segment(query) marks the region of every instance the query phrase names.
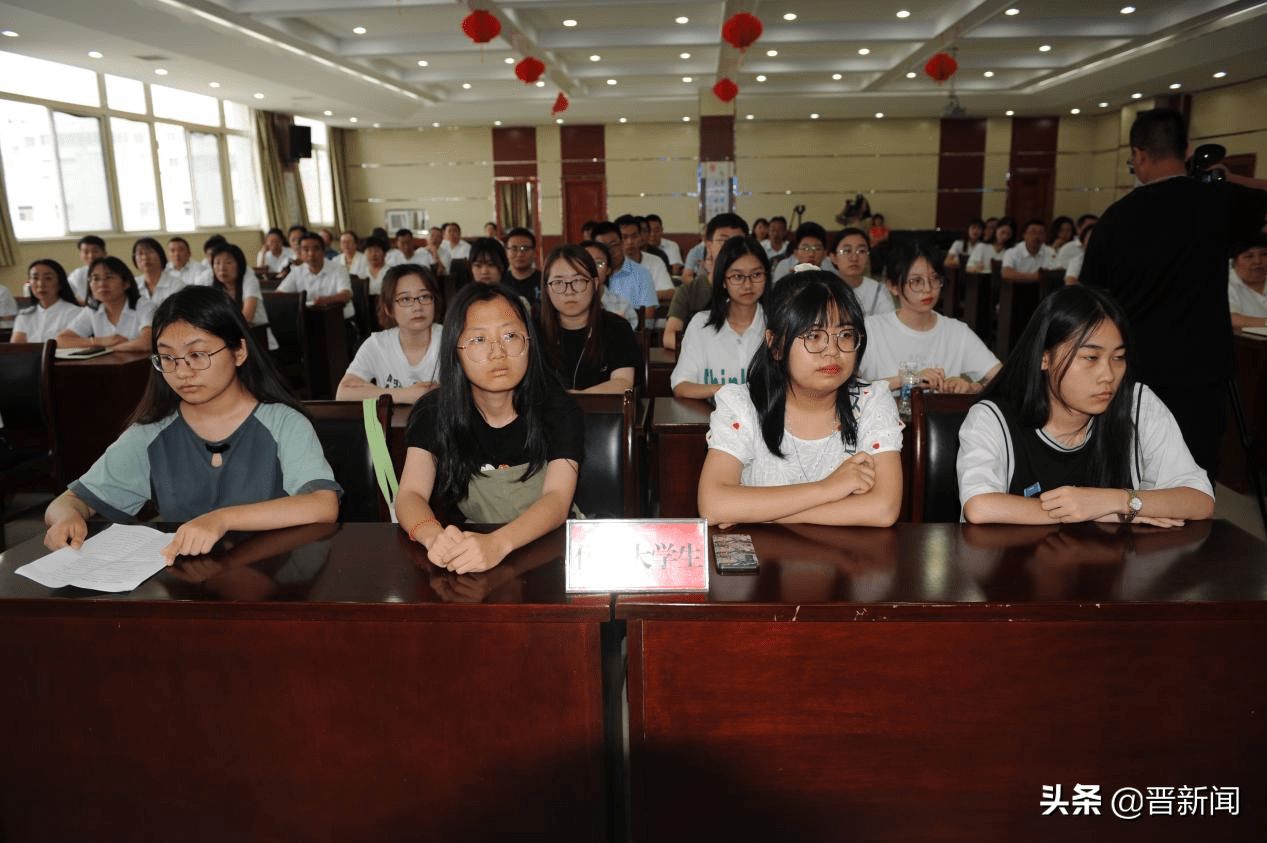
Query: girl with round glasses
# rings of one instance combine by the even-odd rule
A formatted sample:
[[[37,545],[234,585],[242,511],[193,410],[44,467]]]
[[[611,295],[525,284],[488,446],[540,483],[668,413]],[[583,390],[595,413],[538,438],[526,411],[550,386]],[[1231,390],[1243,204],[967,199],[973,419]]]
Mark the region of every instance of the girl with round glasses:
[[[972,522],[1046,524],[1091,521],[1147,523],[1156,526],[1177,526],[1185,520],[1211,517],[1215,503],[1208,475],[1196,464],[1170,411],[1148,387],[1134,382],[1129,367],[1130,333],[1123,310],[1108,295],[1094,288],[1077,285],[1062,288],[1043,299],[1001,371],[968,414],[960,430],[960,448],[957,458],[958,483],[965,519]]]
[[[603,309],[598,288],[598,270],[589,252],[580,246],[564,245],[555,249],[545,261],[543,274],[545,289],[541,310],[542,341],[547,361],[566,389],[573,392],[619,393],[635,385],[635,375],[642,361],[642,355],[631,328],[624,319]]]
[[[712,274],[713,288],[710,309],[693,315],[687,326],[670,383],[674,397],[711,399],[724,383],[747,383],[749,362],[764,340],[766,325],[763,305],[769,285],[770,262],[763,247],[750,237],[743,236],[727,239],[716,257]]]
[[[861,370],[862,376],[878,384],[885,381],[892,390],[902,386],[899,370],[905,363],[917,362],[919,384],[930,389],[955,393],[975,393],[999,370],[1000,363],[979,338],[965,323],[939,314],[934,309],[942,291],[940,254],[933,246],[918,242],[901,244],[894,252],[887,281],[890,292],[898,298],[898,308],[895,312],[866,317],[869,352]]]
[[[336,396],[337,400],[361,400],[388,393],[395,404],[412,404],[438,386],[441,326],[436,317],[443,312],[443,296],[431,270],[416,264],[401,264],[388,269],[384,276],[377,308],[377,319],[386,329],[374,333],[361,345],[338,386]]]
[[[101,346],[118,351],[143,351],[149,349],[154,308],[148,301],[141,298],[137,283],[128,267],[118,257],[109,256],[95,259],[90,265],[88,275],[89,281],[88,304],[57,338],[59,347],[74,348]]]
[[[14,321],[11,343],[41,343],[49,339],[55,339],[75,318],[82,310],[64,269],[56,260],[42,259],[31,263],[28,269],[28,280],[31,296],[35,301],[33,305],[18,312]]]
[[[468,284],[457,293],[448,311],[440,342],[440,386],[419,399],[410,415],[406,435],[408,449],[396,507],[399,522],[411,538],[426,547],[428,559],[437,566],[459,573],[487,570],[497,565],[507,554],[563,524],[572,506],[584,444],[581,411],[547,369],[526,305],[513,290],[503,285]],[[503,525],[489,533],[465,532],[455,522]]]
[[[830,256],[837,272],[853,290],[866,316],[894,311],[893,298],[883,284],[867,276],[866,272],[870,265],[870,238],[861,228],[846,228],[837,236]]]
[[[862,381],[857,373],[870,341],[862,327],[864,318],[854,293],[833,273],[810,269],[789,275],[773,294],[764,342],[753,356],[747,385],[725,385],[717,394],[707,438],[709,449],[700,478],[698,500],[700,515],[717,524],[772,521],[889,526],[897,519],[901,497],[901,424],[889,390]]]
[[[112,521],[129,521],[151,500],[165,522],[183,522],[163,552],[170,564],[176,556],[206,554],[228,530],[252,531],[337,520],[340,491],[310,422],[255,342],[237,304],[218,288],[191,285],[173,294],[160,306],[154,319],[153,372],[149,387],[130,425],[104,455],[45,510],[47,548],[80,547],[86,535],[86,520],[97,512]]]

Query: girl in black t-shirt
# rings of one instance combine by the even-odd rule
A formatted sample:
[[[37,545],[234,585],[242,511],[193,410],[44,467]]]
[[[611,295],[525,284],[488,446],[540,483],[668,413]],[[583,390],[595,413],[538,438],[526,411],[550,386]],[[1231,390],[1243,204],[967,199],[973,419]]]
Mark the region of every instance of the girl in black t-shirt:
[[[598,269],[589,252],[580,246],[565,245],[557,248],[550,254],[544,265],[543,277],[546,290],[541,309],[542,338],[546,362],[556,373],[565,388],[573,392],[618,393],[634,386],[636,372],[641,363],[641,355],[632,330],[623,318],[603,310],[597,286]]]
[[[470,284],[459,291],[447,313],[440,342],[440,386],[419,399],[411,413],[406,436],[408,449],[397,502],[397,516],[410,537],[426,546],[430,562],[461,574],[496,567],[506,555],[564,523],[572,504],[585,442],[580,410],[545,368],[537,337],[521,297],[504,285]],[[433,496],[440,512],[458,511],[467,521],[504,525],[488,534],[464,531],[453,525],[442,526],[431,506]]]

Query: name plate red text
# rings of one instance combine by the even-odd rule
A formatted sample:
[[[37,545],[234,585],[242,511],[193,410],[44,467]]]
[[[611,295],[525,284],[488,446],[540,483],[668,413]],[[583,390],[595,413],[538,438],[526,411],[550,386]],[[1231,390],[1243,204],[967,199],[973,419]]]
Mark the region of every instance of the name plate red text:
[[[644,520],[640,519],[595,519],[591,520],[569,520],[566,525],[566,591],[572,593],[690,592],[708,590],[709,572],[707,522],[703,519]]]

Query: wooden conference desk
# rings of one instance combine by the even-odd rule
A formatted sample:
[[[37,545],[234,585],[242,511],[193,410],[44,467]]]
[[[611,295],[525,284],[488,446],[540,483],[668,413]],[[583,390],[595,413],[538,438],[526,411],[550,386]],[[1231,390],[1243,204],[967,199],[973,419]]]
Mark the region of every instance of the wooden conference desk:
[[[1055,529],[902,524],[890,530],[748,526],[761,561],[759,574],[714,576],[708,596],[620,596],[615,616],[627,622],[631,808],[635,841],[759,840],[832,841],[1260,841],[1267,838],[1267,547],[1229,524],[1200,522],[1170,532],[1140,527],[1120,535],[1091,524]],[[1149,816],[1130,821],[1115,817],[1109,803],[1119,788],[1239,786],[1239,815]],[[1043,785],[1058,785],[1067,801],[1078,784],[1101,786],[1100,816],[1042,816]]]
[[[197,562],[160,573],[129,595],[113,596],[67,589],[52,592],[12,572],[42,552],[35,541],[0,555],[0,746],[0,838],[9,843],[39,840],[439,840],[516,838],[595,841],[604,838],[606,815],[599,625],[610,617],[609,597],[571,602],[564,596],[559,533],[524,548],[504,571],[460,579],[434,570],[392,524],[315,525],[253,536],[217,563]],[[489,606],[445,602],[480,599]]]
[[[116,352],[85,360],[56,360],[52,372],[52,386],[56,418],[55,433],[59,442],[63,481],[68,483],[83,475],[125,429],[126,422],[135,410],[146,390],[152,369],[148,354],[140,351]]]

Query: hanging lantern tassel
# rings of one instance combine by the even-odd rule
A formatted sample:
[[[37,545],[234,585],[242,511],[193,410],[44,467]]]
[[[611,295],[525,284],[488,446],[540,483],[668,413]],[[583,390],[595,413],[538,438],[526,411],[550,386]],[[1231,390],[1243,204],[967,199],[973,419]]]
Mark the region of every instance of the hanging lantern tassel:
[[[723,78],[714,85],[712,89],[716,97],[723,103],[730,103],[738,94],[740,89],[730,78]]]
[[[737,13],[727,20],[722,28],[722,36],[725,41],[741,51],[745,50],[759,38],[763,31],[763,26],[759,18],[749,13]]]
[[[559,93],[555,101],[551,111],[551,117],[567,110],[569,106],[569,100],[564,93]]]
[[[515,68],[515,75],[526,84],[533,84],[541,77],[545,70],[545,66],[543,62],[533,57],[527,57],[519,62]]]
[[[464,17],[461,25],[464,33],[474,42],[481,45],[481,63],[483,60],[483,44],[488,43],[499,35],[501,31],[500,21],[492,14],[485,10],[477,10]]]
[[[925,74],[940,84],[953,76],[957,72],[958,64],[954,57],[944,52],[938,52],[930,58],[924,67]]]

